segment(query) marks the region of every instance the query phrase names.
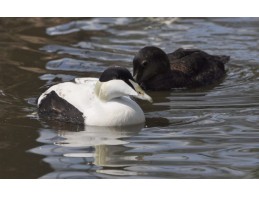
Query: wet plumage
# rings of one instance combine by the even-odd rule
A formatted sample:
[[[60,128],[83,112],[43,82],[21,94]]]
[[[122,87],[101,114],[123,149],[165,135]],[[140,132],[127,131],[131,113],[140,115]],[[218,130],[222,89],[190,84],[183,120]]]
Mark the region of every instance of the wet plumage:
[[[158,47],[148,46],[141,49],[135,56],[133,62],[133,73],[134,77],[141,87],[147,90],[168,90],[172,88],[195,88],[202,87],[215,84],[221,82],[224,77],[226,73],[225,69],[225,65],[229,60],[229,56],[221,55],[211,55],[205,52],[198,49],[183,49],[181,48],[171,53],[167,54]]]

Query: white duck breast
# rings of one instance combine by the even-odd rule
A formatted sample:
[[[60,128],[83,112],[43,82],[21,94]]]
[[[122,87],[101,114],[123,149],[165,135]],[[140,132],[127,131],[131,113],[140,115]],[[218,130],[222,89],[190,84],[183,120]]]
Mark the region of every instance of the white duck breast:
[[[145,117],[143,112],[136,102],[135,102],[128,96],[134,96],[142,99],[151,101],[151,98],[140,89],[136,91],[122,80],[116,79],[105,82],[101,82],[96,78],[76,78],[75,83],[71,82],[67,82],[55,85],[51,87],[39,97],[38,101],[39,113],[41,109],[45,109],[44,102],[54,91],[62,102],[65,101],[80,112],[75,114],[83,116],[83,123],[87,125],[98,126],[118,126],[139,124],[145,122]],[[62,108],[62,111],[56,103],[60,101],[55,101],[50,104],[46,102],[52,108],[47,110],[51,113],[55,110],[56,117],[66,116],[66,112],[68,112],[67,116],[71,116],[69,109],[67,111]],[[139,86],[132,82],[135,87]]]

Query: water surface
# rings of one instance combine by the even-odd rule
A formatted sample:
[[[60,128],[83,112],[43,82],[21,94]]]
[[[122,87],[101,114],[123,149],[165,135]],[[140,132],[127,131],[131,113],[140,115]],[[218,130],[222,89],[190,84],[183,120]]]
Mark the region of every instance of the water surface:
[[[259,89],[258,83],[259,75],[259,18],[253,18],[63,18],[0,18],[0,123],[0,178],[193,178],[259,178]],[[154,104],[138,101],[145,113],[147,120],[145,124],[122,128],[84,127],[38,119],[35,102],[38,96],[50,86],[63,81],[70,81],[77,77],[98,77],[105,68],[112,65],[120,65],[132,71],[132,60],[135,53],[142,47],[147,45],[155,45],[170,53],[179,47],[190,48],[199,48],[209,53],[231,55],[231,60],[227,67],[227,75],[222,83],[213,87],[191,90],[176,90],[161,92],[148,92],[154,99]]]

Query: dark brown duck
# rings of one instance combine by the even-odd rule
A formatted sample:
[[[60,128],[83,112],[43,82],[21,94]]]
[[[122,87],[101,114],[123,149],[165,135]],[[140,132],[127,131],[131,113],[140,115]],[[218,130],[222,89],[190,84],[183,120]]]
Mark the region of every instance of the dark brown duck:
[[[184,49],[180,48],[175,51],[171,53],[167,54],[164,51],[157,47],[152,46],[148,46],[141,49],[135,56],[133,60],[133,75],[137,82],[141,85],[143,89],[150,90],[169,90],[172,88],[196,88],[203,87],[216,84],[221,82],[224,77],[226,73],[225,68],[225,64],[229,61],[230,57],[223,55],[211,55],[205,52],[198,49]]]

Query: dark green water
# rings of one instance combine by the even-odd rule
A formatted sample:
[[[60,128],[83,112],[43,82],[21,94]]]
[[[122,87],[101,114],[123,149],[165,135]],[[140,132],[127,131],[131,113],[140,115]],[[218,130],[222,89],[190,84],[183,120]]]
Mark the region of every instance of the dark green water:
[[[179,18],[26,18],[0,18],[0,178],[259,178],[259,84],[259,18],[209,18],[203,19]],[[168,92],[149,92],[155,103],[138,102],[145,112],[147,120],[145,125],[123,128],[100,128],[92,127],[80,128],[73,125],[54,122],[47,122],[37,117],[35,99],[51,85],[64,81],[69,81],[77,77],[98,77],[103,70],[111,65],[120,65],[132,70],[132,60],[135,53],[142,47],[147,45],[157,45],[168,53],[180,47],[191,48],[199,48],[213,54],[223,54],[231,56],[226,79],[218,86],[205,89],[188,90],[175,90]]]

